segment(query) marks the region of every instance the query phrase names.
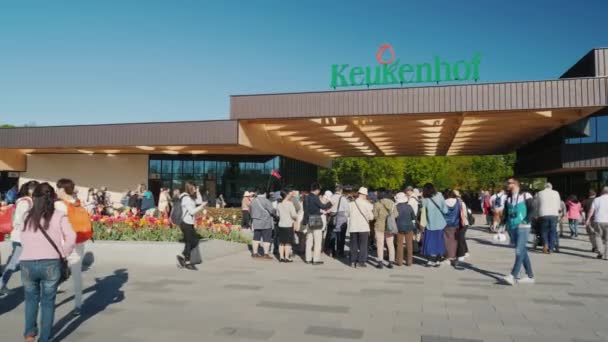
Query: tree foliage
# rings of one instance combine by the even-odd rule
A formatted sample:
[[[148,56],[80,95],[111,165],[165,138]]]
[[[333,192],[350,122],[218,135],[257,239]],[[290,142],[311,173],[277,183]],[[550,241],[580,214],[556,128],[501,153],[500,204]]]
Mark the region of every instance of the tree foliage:
[[[389,157],[362,158],[348,157],[336,159],[332,167],[321,171],[321,183],[330,189],[336,183],[346,184],[357,186],[363,185],[372,188],[398,189],[406,185],[420,187],[428,182],[432,182],[439,188],[454,188],[470,190],[476,190],[482,188],[493,188],[501,185],[508,176],[512,175],[515,158],[514,154],[506,155],[481,156]]]

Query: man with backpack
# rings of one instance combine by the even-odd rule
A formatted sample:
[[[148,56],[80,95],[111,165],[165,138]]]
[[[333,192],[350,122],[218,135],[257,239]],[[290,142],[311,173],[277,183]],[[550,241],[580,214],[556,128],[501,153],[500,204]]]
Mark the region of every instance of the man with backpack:
[[[75,317],[81,314],[83,284],[82,283],[82,258],[84,257],[86,241],[92,237],[92,227],[89,215],[87,211],[76,196],[76,188],[75,184],[72,180],[63,178],[59,180],[56,185],[57,189],[57,200],[55,203],[55,209],[66,213],[69,221],[73,229],[76,233],[76,245],[72,254],[67,258],[70,265],[72,278],[74,282],[74,302],[75,306],[72,313]]]

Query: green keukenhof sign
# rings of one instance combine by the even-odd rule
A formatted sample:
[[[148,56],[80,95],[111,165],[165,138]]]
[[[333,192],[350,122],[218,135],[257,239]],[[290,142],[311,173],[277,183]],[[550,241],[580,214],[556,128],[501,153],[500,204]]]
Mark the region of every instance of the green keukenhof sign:
[[[402,63],[399,59],[395,60],[394,50],[390,44],[383,44],[378,50],[376,57],[379,65],[371,66],[352,66],[348,64],[333,64],[331,68],[331,87],[335,89],[339,87],[395,85],[402,85],[416,83],[463,81],[477,81],[479,77],[479,67],[481,54],[477,53],[469,60],[459,60],[451,63],[437,56],[430,62],[416,64]],[[390,52],[390,58],[385,59],[384,55]]]

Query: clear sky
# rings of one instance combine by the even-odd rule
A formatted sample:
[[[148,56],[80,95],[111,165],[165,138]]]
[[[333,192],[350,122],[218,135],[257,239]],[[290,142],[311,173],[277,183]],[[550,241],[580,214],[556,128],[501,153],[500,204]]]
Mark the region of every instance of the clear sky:
[[[376,52],[381,43],[391,43],[401,62],[419,63],[428,61],[437,55],[448,60],[470,59],[476,51],[482,53],[480,72],[482,82],[557,78],[591,48],[608,46],[608,0],[565,1],[551,0],[501,1],[495,0],[425,1],[300,1],[106,0],[90,1],[72,0],[0,0],[0,123],[45,125],[225,119],[229,116],[229,94],[330,90],[330,64],[374,65]]]

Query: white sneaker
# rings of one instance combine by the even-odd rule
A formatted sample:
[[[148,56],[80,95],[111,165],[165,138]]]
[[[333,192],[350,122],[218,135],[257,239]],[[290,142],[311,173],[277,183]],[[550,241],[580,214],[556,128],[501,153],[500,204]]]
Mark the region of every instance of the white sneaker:
[[[439,263],[442,266],[450,266],[452,262],[450,261],[452,260],[446,259]]]
[[[534,278],[530,278],[526,276],[521,278],[516,282],[519,284],[534,284],[535,282]]]
[[[464,257],[467,258],[469,258],[471,256],[469,252],[468,252],[466,253],[465,253]]]
[[[436,265],[436,262],[431,261],[427,261],[427,264],[425,264],[429,267],[432,267]]]
[[[504,277],[503,276],[503,281],[509,285],[513,286],[514,284],[515,286],[515,281],[514,277],[510,274],[508,276]]]
[[[466,257],[467,256],[462,256],[464,257],[459,257],[458,260],[458,262],[464,262]]]

